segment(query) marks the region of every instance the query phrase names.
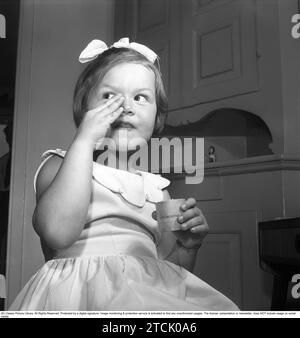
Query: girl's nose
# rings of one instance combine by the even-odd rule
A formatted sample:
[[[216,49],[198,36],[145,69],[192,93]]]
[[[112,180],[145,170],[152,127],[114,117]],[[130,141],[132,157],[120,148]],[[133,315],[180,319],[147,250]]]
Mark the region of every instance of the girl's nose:
[[[123,112],[124,114],[133,113],[133,112],[130,99],[125,97],[123,105],[124,110]]]

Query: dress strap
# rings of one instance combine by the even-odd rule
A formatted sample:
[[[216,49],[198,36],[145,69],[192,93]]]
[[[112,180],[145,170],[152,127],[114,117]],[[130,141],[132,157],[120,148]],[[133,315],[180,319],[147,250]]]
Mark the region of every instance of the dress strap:
[[[63,158],[65,155],[66,151],[64,151],[60,149],[55,149],[57,150],[48,150],[41,155],[42,159],[43,159],[36,172],[34,178],[33,187],[34,185],[34,191],[36,194],[36,183],[38,175],[42,168],[45,164],[53,155],[57,155]]]

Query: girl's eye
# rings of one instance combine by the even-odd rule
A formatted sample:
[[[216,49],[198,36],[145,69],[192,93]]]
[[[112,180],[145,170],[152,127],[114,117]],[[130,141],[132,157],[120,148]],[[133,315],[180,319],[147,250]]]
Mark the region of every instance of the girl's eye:
[[[139,94],[135,96],[134,99],[136,101],[142,103],[146,103],[147,101],[147,97],[144,95]]]
[[[109,99],[113,98],[114,94],[112,93],[104,93],[103,96],[104,99]]]

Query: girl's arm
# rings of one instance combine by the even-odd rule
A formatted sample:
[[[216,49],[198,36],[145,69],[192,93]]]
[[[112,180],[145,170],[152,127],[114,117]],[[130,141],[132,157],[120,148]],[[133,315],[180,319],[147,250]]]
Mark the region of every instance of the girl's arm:
[[[67,247],[76,241],[82,231],[86,218],[91,195],[92,173],[92,162],[93,148],[90,144],[79,139],[75,139],[65,156],[64,160],[56,156],[47,161],[37,177],[37,203],[33,217],[33,225],[35,230],[50,248],[57,249]]]
[[[78,238],[86,222],[86,218],[91,197],[92,183],[93,151],[98,141],[104,138],[111,124],[119,117],[123,110],[120,106],[124,99],[121,95],[116,95],[99,106],[87,112],[84,117],[78,129],[76,136],[63,161],[59,159],[55,156],[48,160],[40,172],[37,179],[37,203],[33,217],[33,226],[37,233],[46,244],[53,249],[59,249],[67,247],[73,244]]]
[[[200,212],[200,213],[196,212],[194,216],[192,212],[196,203],[195,199],[188,199],[185,203],[188,207],[183,213],[185,223],[190,222],[191,225],[188,229],[170,232],[162,232],[161,240],[158,249],[158,255],[160,259],[164,259],[183,267],[192,272],[196,261],[198,249],[201,245],[203,239],[206,235],[208,231],[208,226],[200,210],[197,208]],[[170,199],[170,196],[167,190],[164,190],[164,200]],[[190,229],[194,227],[197,232],[191,232]],[[198,217],[201,213],[201,217]]]

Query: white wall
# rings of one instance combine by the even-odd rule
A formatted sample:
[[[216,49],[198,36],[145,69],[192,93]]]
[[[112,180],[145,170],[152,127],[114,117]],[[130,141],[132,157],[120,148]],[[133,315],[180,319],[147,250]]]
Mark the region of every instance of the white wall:
[[[87,43],[94,38],[99,38],[110,43],[112,36],[113,14],[113,0],[62,0],[58,1],[48,0],[28,0],[21,3],[20,32],[17,68],[15,122],[13,147],[13,164],[12,189],[10,207],[9,239],[7,281],[8,289],[8,296],[7,305],[13,301],[17,293],[43,262],[43,258],[38,238],[32,227],[32,215],[35,205],[35,198],[33,188],[33,180],[34,174],[40,162],[40,156],[45,150],[59,148],[66,149],[72,140],[75,130],[72,117],[72,99],[74,84],[79,74],[84,67],[77,60],[80,53]]]

